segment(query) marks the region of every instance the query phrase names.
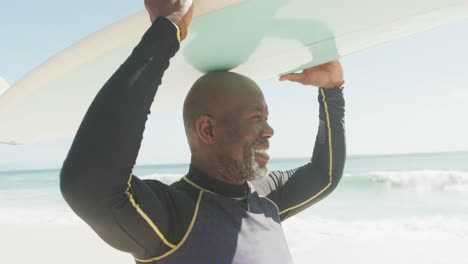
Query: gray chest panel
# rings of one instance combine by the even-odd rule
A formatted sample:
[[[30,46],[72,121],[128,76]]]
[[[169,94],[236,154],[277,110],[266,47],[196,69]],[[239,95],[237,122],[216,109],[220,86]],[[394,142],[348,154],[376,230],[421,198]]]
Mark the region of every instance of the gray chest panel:
[[[204,193],[200,205],[197,216],[191,231],[183,245],[173,253],[160,261],[159,263],[182,263],[201,264],[214,263],[218,264],[227,263],[243,264],[252,263],[258,264],[291,263],[291,257],[285,239],[276,207],[269,201],[261,197],[255,192],[248,195],[247,202],[239,201],[209,193]]]

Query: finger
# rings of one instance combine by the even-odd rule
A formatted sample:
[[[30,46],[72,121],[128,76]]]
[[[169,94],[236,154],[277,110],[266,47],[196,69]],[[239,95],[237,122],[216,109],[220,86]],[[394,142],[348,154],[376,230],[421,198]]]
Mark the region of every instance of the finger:
[[[292,74],[288,74],[280,76],[280,81],[289,81],[303,83],[305,77],[304,74],[300,73],[290,73]]]
[[[150,0],[144,0],[145,7],[148,13],[150,18],[150,22],[153,22],[155,20],[156,16],[155,12],[157,11],[154,2]]]
[[[193,14],[194,6],[195,5],[191,2],[193,1],[187,1],[191,3],[191,4],[188,10],[184,16],[181,20],[180,25],[182,31],[181,34],[181,38],[183,41],[187,35],[188,27],[191,22]]]

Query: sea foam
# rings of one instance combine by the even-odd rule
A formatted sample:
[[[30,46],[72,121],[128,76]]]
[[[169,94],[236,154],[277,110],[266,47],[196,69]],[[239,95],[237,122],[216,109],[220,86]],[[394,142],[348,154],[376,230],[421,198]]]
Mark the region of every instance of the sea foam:
[[[370,220],[344,221],[339,219],[311,218],[305,219],[300,216],[286,221],[283,225],[290,249],[296,263],[311,263],[315,262],[336,263],[360,263],[401,264],[424,263],[436,264],[451,263],[466,263],[467,258],[466,247],[468,240],[468,222],[464,219],[445,217],[422,217],[403,219]]]
[[[370,182],[383,184],[390,188],[400,188],[415,189],[419,191],[447,191],[468,192],[468,172],[462,171],[427,170],[415,170],[411,171],[369,171],[364,177]],[[153,174],[140,177],[143,179],[154,179],[166,184],[171,184],[181,179],[184,176],[181,174]],[[354,178],[361,178],[364,176],[358,176],[348,173],[344,175],[344,181]]]
[[[413,171],[377,171],[369,172],[368,175],[371,181],[384,184],[388,187],[393,188],[402,188],[415,189],[421,191],[449,191],[468,192],[468,172],[460,171],[450,171],[428,170],[415,170]]]

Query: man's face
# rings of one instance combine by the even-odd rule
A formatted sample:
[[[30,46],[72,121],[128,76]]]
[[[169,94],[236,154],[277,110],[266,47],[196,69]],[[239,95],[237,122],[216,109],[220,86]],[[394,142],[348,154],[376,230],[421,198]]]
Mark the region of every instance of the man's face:
[[[268,109],[261,91],[258,89],[248,89],[244,92],[228,98],[219,108],[218,115],[215,117],[216,123],[215,131],[217,140],[216,149],[221,171],[232,181],[236,182],[240,182],[244,180],[252,180],[260,178],[268,174],[267,164],[270,156],[266,153],[269,147],[269,139],[274,133],[273,129],[267,124],[268,114]]]

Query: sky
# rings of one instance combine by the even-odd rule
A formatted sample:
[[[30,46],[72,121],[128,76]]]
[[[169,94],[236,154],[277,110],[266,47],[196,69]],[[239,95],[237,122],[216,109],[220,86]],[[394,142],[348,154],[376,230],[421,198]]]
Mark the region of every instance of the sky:
[[[468,83],[467,79],[468,45],[468,21],[462,21],[369,49],[345,57],[341,60],[345,70],[346,126],[348,154],[359,155],[459,151],[468,151],[468,123],[466,119],[468,112]],[[85,0],[72,2],[53,0],[28,3],[13,1],[3,4],[0,19],[0,78],[11,85],[48,58],[89,34],[144,7],[142,1],[105,2]],[[270,124],[275,130],[269,153],[272,158],[307,157],[311,155],[318,123],[317,88],[289,84],[270,79],[259,83],[264,93],[270,112]],[[181,108],[151,114],[137,164],[188,163],[190,156],[183,129]],[[60,167],[71,143],[72,138],[19,146],[0,145],[0,170],[13,169],[54,168]]]

